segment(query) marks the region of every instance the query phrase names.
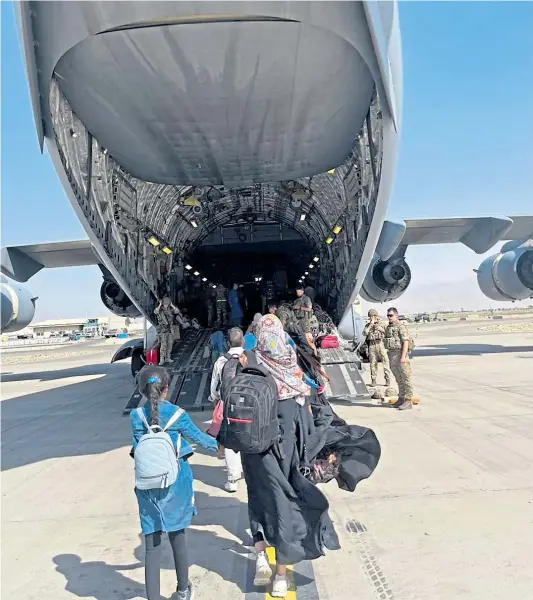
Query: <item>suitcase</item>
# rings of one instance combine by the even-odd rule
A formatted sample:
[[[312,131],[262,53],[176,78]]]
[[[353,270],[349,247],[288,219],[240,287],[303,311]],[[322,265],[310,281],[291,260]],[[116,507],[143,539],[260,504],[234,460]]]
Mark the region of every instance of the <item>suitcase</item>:
[[[159,344],[156,344],[156,345],[150,348],[146,351],[146,364],[149,365],[158,365],[159,363]]]
[[[339,348],[339,342],[337,337],[333,335],[324,335],[317,340],[317,344],[319,348],[324,349],[334,349]]]

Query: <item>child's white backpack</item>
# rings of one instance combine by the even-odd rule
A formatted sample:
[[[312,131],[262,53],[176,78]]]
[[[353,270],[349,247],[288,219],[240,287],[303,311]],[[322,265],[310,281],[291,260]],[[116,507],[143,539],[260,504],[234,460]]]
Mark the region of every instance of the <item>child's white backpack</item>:
[[[179,434],[176,449],[170,436],[166,431],[180,418],[184,411],[179,408],[168,421],[164,428],[157,425],[149,426],[143,408],[138,408],[137,413],[147,429],[147,433],[142,436],[138,443],[134,453],[135,469],[135,487],[140,490],[163,489],[170,487],[176,480],[179,472],[177,459],[182,438]]]

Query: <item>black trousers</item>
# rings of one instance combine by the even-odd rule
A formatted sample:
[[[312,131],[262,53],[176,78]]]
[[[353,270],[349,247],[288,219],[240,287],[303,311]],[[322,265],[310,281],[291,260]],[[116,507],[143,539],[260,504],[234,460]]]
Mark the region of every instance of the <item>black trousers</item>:
[[[156,532],[154,533],[145,535],[145,546],[146,550],[145,567],[145,575],[147,600],[161,600],[160,593],[160,573],[162,532]],[[168,534],[173,553],[179,591],[186,591],[189,583],[188,573],[189,565],[186,538],[186,529],[173,532],[169,532]]]
[[[297,450],[296,439],[297,418],[299,407],[294,398],[278,402],[278,415],[281,432],[281,441],[279,450],[275,452],[271,449],[265,454],[270,454],[277,462],[284,476],[288,480],[294,455]],[[265,459],[263,455],[251,454],[243,454],[241,456],[244,477],[247,485],[257,485],[263,478],[263,484],[268,486],[266,475],[260,467]],[[262,531],[261,517],[256,514],[254,507],[253,492],[249,493],[249,499],[248,506],[251,532],[254,544],[265,540]],[[284,564],[282,558],[277,557],[280,564]],[[263,477],[257,478],[259,472],[263,473]]]

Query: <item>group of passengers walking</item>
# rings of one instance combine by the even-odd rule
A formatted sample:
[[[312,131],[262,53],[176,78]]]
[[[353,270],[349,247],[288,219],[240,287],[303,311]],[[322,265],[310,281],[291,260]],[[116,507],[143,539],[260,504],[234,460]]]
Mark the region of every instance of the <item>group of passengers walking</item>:
[[[340,549],[339,541],[328,512],[328,501],[316,485],[335,478],[341,490],[353,491],[359,481],[371,475],[380,457],[379,442],[371,430],[349,425],[337,416],[320,391],[320,365],[312,333],[313,303],[300,287],[292,309],[272,303],[267,315],[256,314],[245,335],[238,326],[228,331],[229,350],[215,361],[211,383],[211,399],[216,405],[211,426],[206,435],[195,426],[185,411],[167,401],[169,377],[164,367],[148,366],[139,373],[139,389],[147,400],[145,405],[131,413],[135,467],[135,487],[146,551],[145,575],[147,600],[160,600],[160,570],[162,534],[167,532],[173,552],[177,579],[177,600],[191,600],[195,594],[189,579],[186,530],[196,512],[193,488],[193,476],[188,461],[193,453],[191,441],[213,454],[223,447],[227,470],[226,491],[235,493],[242,478],[246,484],[250,525],[256,555],[255,586],[271,586],[270,596],[277,598],[286,598],[290,585],[287,575],[287,565],[318,558],[328,550]],[[266,554],[267,543],[276,550],[276,567],[272,573]],[[159,316],[177,309],[168,301],[157,308],[158,322],[166,322]]]

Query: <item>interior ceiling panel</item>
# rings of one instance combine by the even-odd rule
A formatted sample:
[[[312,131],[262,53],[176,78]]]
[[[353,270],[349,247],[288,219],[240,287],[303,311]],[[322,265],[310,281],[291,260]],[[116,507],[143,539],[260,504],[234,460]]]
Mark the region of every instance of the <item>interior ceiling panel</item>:
[[[193,208],[184,205],[182,194],[185,188],[159,185],[145,182],[136,182],[136,190],[148,226],[165,237],[168,242],[178,247],[188,242],[199,243],[219,227],[231,223],[250,224],[249,218],[258,223],[275,221],[287,225],[315,244],[321,244],[341,215],[346,202],[340,192],[346,168],[343,164],[331,174],[326,173],[298,181],[308,194],[296,207],[291,201],[291,188],[296,182],[285,182],[274,184],[266,184],[234,189],[221,188],[212,195],[213,187],[199,187],[187,190],[187,195],[192,194],[201,200],[202,215],[195,214]],[[193,220],[197,227],[190,225]]]
[[[56,77],[73,110],[92,134],[129,173],[142,180],[166,184],[195,185],[222,184],[230,187],[298,178],[325,171],[342,163],[348,154],[365,118],[373,93],[373,79],[359,53],[344,40],[325,30],[290,22],[225,23],[174,25],[113,32],[87,38],[64,55],[56,67]]]

